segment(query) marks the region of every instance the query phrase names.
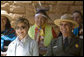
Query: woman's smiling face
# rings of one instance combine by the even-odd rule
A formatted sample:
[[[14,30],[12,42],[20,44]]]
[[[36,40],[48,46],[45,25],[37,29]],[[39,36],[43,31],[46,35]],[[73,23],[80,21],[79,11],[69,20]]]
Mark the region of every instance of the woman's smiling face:
[[[18,35],[20,39],[23,39],[28,33],[28,26],[27,26],[23,23],[18,23],[16,27],[16,31],[17,37]]]

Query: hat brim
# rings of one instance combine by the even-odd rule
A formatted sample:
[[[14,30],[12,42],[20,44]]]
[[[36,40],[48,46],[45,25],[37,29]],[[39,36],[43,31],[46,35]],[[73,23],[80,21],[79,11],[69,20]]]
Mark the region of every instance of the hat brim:
[[[74,27],[75,28],[79,27],[79,25],[76,21],[70,20],[66,20],[62,19],[64,20],[60,19],[57,19],[53,22],[58,26],[60,26],[60,23],[63,22],[63,21],[72,23]]]
[[[10,20],[13,18],[7,14],[2,14],[0,15],[6,17]]]

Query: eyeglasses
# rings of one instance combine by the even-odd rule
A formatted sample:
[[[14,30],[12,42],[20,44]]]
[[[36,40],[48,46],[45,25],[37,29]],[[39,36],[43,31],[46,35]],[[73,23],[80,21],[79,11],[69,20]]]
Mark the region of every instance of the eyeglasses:
[[[25,26],[20,26],[22,27],[16,26],[18,27],[14,28],[18,30],[19,29],[25,29],[27,27]]]

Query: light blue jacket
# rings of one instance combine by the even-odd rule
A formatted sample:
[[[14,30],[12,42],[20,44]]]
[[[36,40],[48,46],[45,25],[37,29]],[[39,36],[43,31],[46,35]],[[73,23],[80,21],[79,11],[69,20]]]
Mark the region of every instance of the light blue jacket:
[[[22,55],[18,55],[21,56],[38,56],[39,54],[38,50],[38,46],[35,40],[32,40],[28,35],[25,39],[25,42],[23,43],[24,49],[23,47],[24,52],[23,50]],[[17,56],[16,53],[18,41],[18,36],[14,41],[9,44],[7,52],[7,56]],[[21,53],[21,52],[20,51],[20,53]]]

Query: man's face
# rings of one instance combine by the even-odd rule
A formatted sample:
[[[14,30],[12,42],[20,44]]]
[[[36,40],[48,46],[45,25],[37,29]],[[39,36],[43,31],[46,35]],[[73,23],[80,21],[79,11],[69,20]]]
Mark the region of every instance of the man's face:
[[[82,20],[80,14],[78,13],[73,13],[73,17],[74,21],[75,21],[79,24],[80,24]]]
[[[71,24],[68,22],[67,22],[64,21],[60,23],[60,30],[62,34],[66,34],[66,35],[72,31],[72,24]]]
[[[39,25],[39,27],[44,25],[46,21],[45,17],[42,16],[42,14],[39,15],[35,17],[35,22],[38,27]]]

